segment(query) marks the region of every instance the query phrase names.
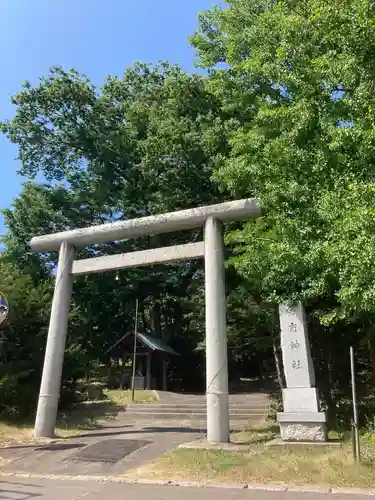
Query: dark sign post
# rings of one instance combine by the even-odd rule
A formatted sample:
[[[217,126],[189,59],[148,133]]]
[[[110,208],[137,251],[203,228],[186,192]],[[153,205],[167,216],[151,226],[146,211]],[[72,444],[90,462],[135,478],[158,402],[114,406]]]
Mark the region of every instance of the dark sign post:
[[[357,401],[356,392],[355,369],[355,363],[354,350],[352,346],[350,348],[350,354],[351,376],[352,395],[353,403],[353,430],[354,444],[353,449],[355,457],[357,464],[361,463],[360,462],[360,444],[359,431],[358,418]]]

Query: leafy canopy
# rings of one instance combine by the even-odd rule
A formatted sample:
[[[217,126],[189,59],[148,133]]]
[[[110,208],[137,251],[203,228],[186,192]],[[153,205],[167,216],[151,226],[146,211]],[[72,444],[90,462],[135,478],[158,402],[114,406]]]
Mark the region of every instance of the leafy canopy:
[[[238,110],[233,115],[230,137],[230,153],[217,159],[215,177],[222,187],[230,190],[236,196],[255,196],[261,199],[264,215],[261,221],[231,235],[231,240],[239,244],[239,254],[233,261],[240,272],[260,288],[263,298],[272,302],[301,299],[308,305],[321,301],[316,313],[325,322],[334,322],[342,318],[352,318],[374,309],[375,284],[375,130],[374,121],[375,99],[375,4],[367,0],[289,0],[228,0],[226,9],[214,9],[202,14],[198,31],[190,40],[197,49],[200,64],[211,69],[207,85],[211,92],[223,101],[225,110]]]

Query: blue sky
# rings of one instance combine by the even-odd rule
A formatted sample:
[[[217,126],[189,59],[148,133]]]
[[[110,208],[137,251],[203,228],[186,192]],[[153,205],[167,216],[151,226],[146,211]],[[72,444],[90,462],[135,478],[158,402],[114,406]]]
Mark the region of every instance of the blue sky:
[[[193,70],[194,52],[189,46],[187,38],[196,28],[198,12],[221,2],[213,0],[109,0],[105,2],[100,0],[0,0],[0,42],[2,73],[0,80],[0,119],[11,118],[14,111],[9,98],[19,90],[23,81],[28,80],[33,84],[54,65],[60,65],[67,69],[74,68],[87,74],[95,84],[101,84],[107,74],[122,74],[125,68],[137,60],[148,62],[164,60],[180,64],[185,70]],[[16,173],[19,167],[15,158],[17,151],[4,136],[0,136],[1,181],[0,186],[0,209],[8,207],[22,188],[23,179]],[[0,236],[4,231],[3,218],[0,213]]]

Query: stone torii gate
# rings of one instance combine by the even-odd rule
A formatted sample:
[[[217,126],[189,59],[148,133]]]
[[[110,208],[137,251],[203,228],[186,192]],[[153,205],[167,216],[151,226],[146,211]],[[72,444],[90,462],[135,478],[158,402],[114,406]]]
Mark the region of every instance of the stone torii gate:
[[[205,258],[206,374],[207,422],[207,440],[213,443],[224,443],[229,441],[229,412],[228,387],[226,313],[223,222],[247,219],[261,215],[259,203],[256,199],[245,199],[192,209],[122,221],[35,237],[30,242],[31,250],[39,252],[59,251],[59,255],[40,391],[34,431],[35,437],[54,437],[67,332],[68,316],[74,275],[85,274],[183,260]],[[95,244],[196,228],[204,226],[204,241],[200,242],[88,259],[75,260],[75,248]]]

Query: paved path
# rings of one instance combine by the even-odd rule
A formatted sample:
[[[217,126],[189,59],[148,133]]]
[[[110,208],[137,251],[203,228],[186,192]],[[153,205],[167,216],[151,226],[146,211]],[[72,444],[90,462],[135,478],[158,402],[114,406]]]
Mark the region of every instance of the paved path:
[[[236,500],[322,500],[326,498],[334,500],[363,500],[367,497],[360,495],[324,495],[316,493],[269,492],[221,488],[196,488],[132,484],[114,483],[99,483],[92,481],[76,481],[16,479],[4,479],[0,478],[0,499],[13,500],[122,500]]]
[[[47,446],[23,445],[0,449],[0,455],[3,459],[2,467],[3,475],[0,474],[0,500],[124,500],[190,500],[320,500],[328,496],[335,500],[364,500],[364,495],[348,494],[323,495],[318,493],[287,492],[283,491],[270,492],[231,488],[204,488],[117,483],[96,481],[93,476],[106,476],[122,474],[127,470],[144,464],[184,442],[191,441],[200,436],[201,428],[185,427],[180,423],[173,429],[171,421],[166,422],[154,420],[145,425],[135,422],[125,422],[123,413],[113,420],[106,422],[102,429],[86,433],[71,439]],[[77,453],[89,446],[112,439],[120,440],[144,440],[147,444],[124,458],[114,462],[96,461],[88,462],[75,459]],[[74,479],[30,479],[28,473],[34,473],[36,477],[44,474],[52,476],[61,475],[74,476]],[[78,480],[77,475],[86,475],[86,480]],[[17,472],[16,476],[6,475]],[[241,400],[242,394],[235,397]],[[164,394],[165,399],[170,395]]]
[[[0,457],[3,461],[2,468],[5,472],[63,475],[75,476],[80,475],[114,475],[123,474],[126,470],[136,468],[156,458],[186,442],[196,439],[200,436],[199,430],[187,428],[168,428],[158,427],[157,422],[153,422],[144,427],[124,425],[120,419],[111,421],[112,425],[107,425],[100,430],[87,432],[73,438],[48,445],[18,445],[6,448],[0,448]],[[96,459],[85,460],[77,456],[84,448],[111,440],[110,447],[125,446],[129,443],[141,441],[141,446],[121,459],[107,460],[99,453]]]
[[[195,426],[189,421],[180,420],[176,421],[169,419],[164,420],[155,418],[139,421],[127,417],[125,412],[119,412],[115,418],[104,422],[101,429],[85,432],[80,435],[48,445],[17,445],[6,448],[0,448],[0,463],[5,472],[63,475],[94,475],[98,476],[123,474],[126,470],[140,467],[145,464],[184,443],[193,441],[201,437],[204,430],[199,425]],[[126,455],[114,460],[105,460],[99,453],[97,461],[92,457],[88,460],[84,460],[78,456],[87,447],[103,443],[111,439],[110,447],[125,447],[136,441],[141,444]],[[205,396],[183,395],[168,393],[162,393],[162,400],[184,401],[197,399],[202,402]],[[266,398],[266,395],[232,395],[233,403],[240,402],[245,398],[251,400],[255,397]]]

